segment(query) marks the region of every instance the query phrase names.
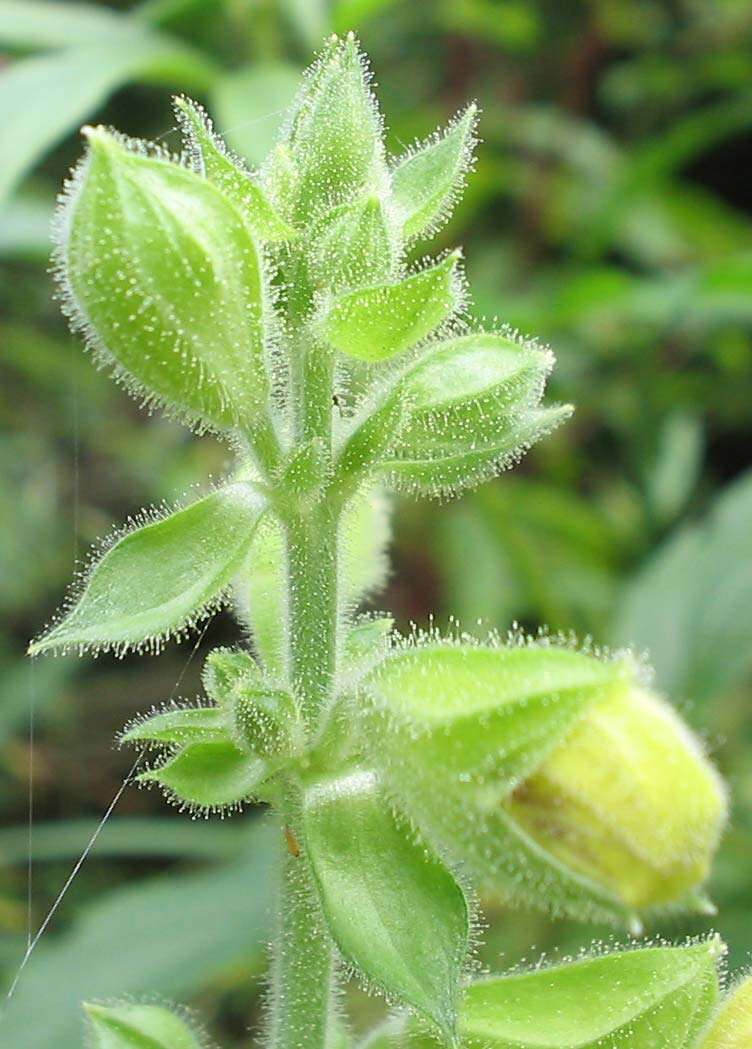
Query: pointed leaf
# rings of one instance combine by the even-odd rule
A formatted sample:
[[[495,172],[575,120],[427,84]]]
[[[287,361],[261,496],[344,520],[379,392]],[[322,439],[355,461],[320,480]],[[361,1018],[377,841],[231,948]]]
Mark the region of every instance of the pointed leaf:
[[[201,1049],[202,1043],[185,1020],[169,1010],[153,1004],[128,1003],[112,1005],[85,1004],[92,1049]]]
[[[365,56],[360,52],[353,34],[343,40],[332,38],[315,64],[307,73],[304,86],[294,106],[289,139],[291,156],[299,175],[296,212],[296,220],[304,225],[330,207],[350,199],[362,189],[378,188],[386,174],[383,152],[381,119],[370,88]]]
[[[345,957],[386,992],[397,997],[434,1022],[450,1038],[453,1031],[458,983],[467,947],[468,917],[463,893],[437,855],[416,843],[412,829],[397,821],[373,773],[358,771],[312,785],[305,794],[303,821],[305,839],[326,920],[334,938]]]
[[[433,345],[398,377],[371,416],[350,438],[343,459],[364,458],[360,448],[371,429],[388,434],[394,405],[402,406],[401,429],[381,458],[391,483],[400,488],[434,494],[449,494],[487,478],[515,461],[528,446],[565,416],[568,409],[539,407],[553,357],[535,344],[517,342],[502,334],[479,332]]]
[[[264,761],[249,754],[228,740],[214,740],[189,744],[163,765],[140,774],[138,779],[143,782],[156,782],[164,788],[170,797],[189,806],[207,810],[214,810],[236,805],[248,799],[269,774],[272,768]]]
[[[322,323],[322,334],[336,349],[358,359],[371,362],[382,361],[420,342],[460,307],[461,297],[456,271],[459,253],[455,251],[440,263],[414,274],[395,284],[384,284],[353,292],[335,301]]]
[[[702,1028],[712,1010],[718,991],[717,963],[722,952],[717,939],[684,948],[648,948],[587,959],[570,964],[503,977],[494,977],[474,983],[467,991],[460,1013],[461,1044],[480,1045],[493,1049],[641,1049],[686,1049]]]
[[[430,456],[425,458],[411,458],[410,444],[393,459],[383,464],[384,475],[390,488],[416,496],[447,498],[454,497],[464,489],[475,487],[516,464],[530,447],[554,430],[571,416],[572,410],[569,405],[527,409],[499,422],[496,434],[479,441],[472,447],[470,441],[455,446],[449,441],[436,440]]]
[[[328,213],[308,233],[312,243],[309,268],[314,285],[332,290],[351,289],[388,280],[392,274],[397,252],[394,235],[379,197],[373,194],[353,204],[342,205]]]
[[[442,136],[435,136],[397,161],[392,173],[392,184],[395,202],[401,217],[405,239],[412,239],[422,235],[432,235],[447,217],[462,187],[466,173],[472,162],[478,108],[472,103],[457,119],[452,122]]]
[[[221,429],[237,426],[250,427],[265,408],[269,385],[264,349],[266,296],[260,258],[249,229],[238,219],[237,209],[211,182],[165,159],[132,151],[103,129],[89,129],[90,150],[78,176],[73,180],[59,217],[59,274],[72,316],[85,330],[95,354],[114,367],[115,376],[189,422]]]
[[[221,739],[226,738],[228,733],[228,713],[219,707],[197,707],[168,709],[136,722],[124,731],[120,738],[122,742],[137,743],[148,741],[163,744],[173,743],[183,745],[191,742]]]
[[[209,609],[217,605],[247,553],[265,501],[250,484],[238,483],[225,487],[162,520],[144,526],[124,536],[93,567],[82,595],[67,615],[29,649],[32,654],[52,649],[83,648],[124,650],[146,644],[155,646],[172,634],[180,633]]]
[[[278,215],[262,189],[239,159],[231,155],[222,141],[214,132],[212,122],[201,108],[184,97],[179,97],[175,99],[176,113],[192,153],[196,170],[219,188],[226,197],[234,203],[246,219],[251,229],[260,239],[270,242],[286,241],[296,236],[296,231]]]

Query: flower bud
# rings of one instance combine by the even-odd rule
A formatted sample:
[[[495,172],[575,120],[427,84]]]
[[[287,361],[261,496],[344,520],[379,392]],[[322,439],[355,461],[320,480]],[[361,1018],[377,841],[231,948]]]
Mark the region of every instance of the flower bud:
[[[592,705],[563,742],[549,754],[535,772],[517,787],[506,803],[510,815],[525,831],[558,860],[612,891],[625,905],[639,909],[667,904],[689,895],[706,878],[726,815],[726,798],[720,779],[672,708],[652,692],[633,686],[601,703]]]
[[[294,747],[298,712],[293,696],[284,690],[254,689],[239,691],[234,700],[233,715],[233,734],[238,743],[253,753],[265,758],[275,758],[290,754]]]
[[[752,977],[746,977],[730,994],[725,1000],[705,1036],[698,1045],[698,1049],[747,1049],[752,1043]]]
[[[249,429],[265,406],[269,385],[265,359],[265,326],[267,295],[259,252],[250,231],[232,200],[211,182],[160,155],[150,154],[101,128],[87,128],[89,152],[62,205],[58,224],[60,277],[72,316],[86,331],[93,351],[115,369],[115,375],[148,399],[158,401],[189,422],[222,430],[238,426]]]
[[[368,745],[390,788],[421,831],[469,869],[484,889],[502,894],[504,900],[549,908],[555,913],[640,927],[640,910],[673,903],[703,907],[699,893],[725,817],[726,801],[722,784],[688,730],[668,705],[641,687],[629,658],[605,659],[545,642],[509,646],[433,643],[393,651],[363,681],[372,701],[367,733]],[[436,768],[442,769],[438,802]]]

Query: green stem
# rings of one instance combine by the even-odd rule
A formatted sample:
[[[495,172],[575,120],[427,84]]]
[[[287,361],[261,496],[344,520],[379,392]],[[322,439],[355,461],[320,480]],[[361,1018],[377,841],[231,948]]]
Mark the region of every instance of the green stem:
[[[286,492],[283,524],[286,544],[288,598],[289,676],[310,733],[314,732],[320,713],[331,701],[337,666],[337,644],[339,629],[338,573],[339,502],[325,486],[320,492]],[[321,914],[305,855],[305,844],[296,837],[296,800],[288,796],[284,811],[291,845],[282,862],[278,933],[274,949],[271,1049],[325,1049],[331,1036],[334,971],[331,940]],[[324,455],[331,455],[332,399],[332,360],[326,349],[315,345],[305,349],[294,362],[295,431],[297,447],[316,439]]]
[[[294,515],[287,521],[287,545],[290,627],[290,669],[293,688],[300,700],[303,716],[311,727],[318,713],[328,702],[336,669],[339,610],[337,578],[339,508],[325,500],[308,512]]]
[[[273,970],[270,1049],[326,1049],[333,1010],[333,960],[331,939],[323,924],[305,859],[286,850],[281,861],[280,890]]]

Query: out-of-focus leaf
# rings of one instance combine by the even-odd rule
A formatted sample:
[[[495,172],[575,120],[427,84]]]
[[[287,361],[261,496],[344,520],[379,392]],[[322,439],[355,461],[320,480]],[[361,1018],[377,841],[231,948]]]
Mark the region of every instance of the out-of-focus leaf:
[[[280,0],[280,6],[303,44],[308,48],[316,49],[320,46],[322,38],[326,35],[329,25],[329,5],[328,0]]]
[[[355,26],[359,27],[369,19],[382,13],[395,5],[396,0],[335,0],[332,15],[332,27],[335,32],[344,33],[350,30]]]
[[[752,658],[752,554],[752,474],[748,473],[726,489],[704,521],[674,535],[655,554],[625,590],[617,615],[613,633],[616,643],[633,645],[649,652],[660,687],[677,698],[708,701],[734,686],[748,672]]]
[[[130,28],[132,20],[106,7],[94,4],[71,2],[60,3],[49,0],[0,0],[0,45],[9,48],[36,50],[80,45],[109,38]]]
[[[134,77],[160,80],[167,78],[191,86],[204,86],[207,76],[206,62],[182,45],[142,28],[122,30],[115,38],[16,61],[0,72],[0,155],[4,158],[0,178],[0,200],[4,199],[28,170],[56,143],[98,109],[114,90]]]
[[[270,151],[276,140],[283,118],[299,87],[301,73],[296,67],[280,63],[259,63],[217,79],[212,90],[212,111],[218,133],[242,156],[255,165],[260,164]]]
[[[617,538],[614,528],[602,511],[597,511],[575,495],[541,482],[514,476],[479,489],[469,500],[445,509],[438,524],[439,564],[446,583],[447,609],[469,628],[479,616],[488,624],[506,630],[513,620],[536,619],[554,628],[594,630],[608,611],[615,581]],[[482,558],[483,567],[467,572],[467,550]]]
[[[230,865],[196,874],[162,876],[118,889],[89,905],[69,930],[57,936],[49,933],[31,956],[15,992],[0,1019],[0,1035],[5,1044],[30,1049],[59,1049],[81,1045],[81,1001],[154,994],[181,999],[212,982],[222,971],[241,961],[254,972],[261,958],[270,902],[273,837],[279,831],[257,822],[246,826],[247,857]],[[39,1001],[44,1001],[44,1022],[40,1022]]]
[[[171,818],[113,817],[107,822],[90,851],[90,856],[125,857],[177,857],[212,860],[236,858],[243,850],[245,843],[245,830],[236,825]],[[34,824],[32,837],[33,857],[35,862],[77,859],[97,829],[98,821],[83,819]],[[2,865],[25,864],[28,859],[28,826],[0,829],[0,861]]]
[[[53,211],[53,203],[51,199],[38,198],[30,195],[22,195],[7,201],[0,213],[0,257],[18,257],[44,261],[50,254],[50,228]]]
[[[541,28],[540,19],[535,7],[522,0],[465,0],[461,5],[451,0],[439,0],[437,13],[442,27],[447,30],[478,37],[484,41],[491,41],[501,47],[515,49],[528,49],[537,41]]]
[[[699,419],[695,416],[678,413],[668,417],[660,432],[660,442],[655,459],[651,466],[647,480],[648,497],[653,513],[659,522],[671,521],[683,507],[691,494],[699,473],[703,448],[703,434]]]

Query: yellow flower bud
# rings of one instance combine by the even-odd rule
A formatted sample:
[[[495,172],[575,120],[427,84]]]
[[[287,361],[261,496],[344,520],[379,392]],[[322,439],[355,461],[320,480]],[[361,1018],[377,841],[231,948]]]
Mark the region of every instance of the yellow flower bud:
[[[752,977],[748,977],[726,998],[709,1030],[697,1049],[747,1049],[752,1043]]]
[[[672,708],[655,694],[632,685],[602,703],[594,704],[565,739],[507,801],[512,817],[551,854],[614,893],[626,905],[637,909],[669,904],[685,898],[705,880],[726,816],[726,796],[720,777],[704,756],[698,743]]]

